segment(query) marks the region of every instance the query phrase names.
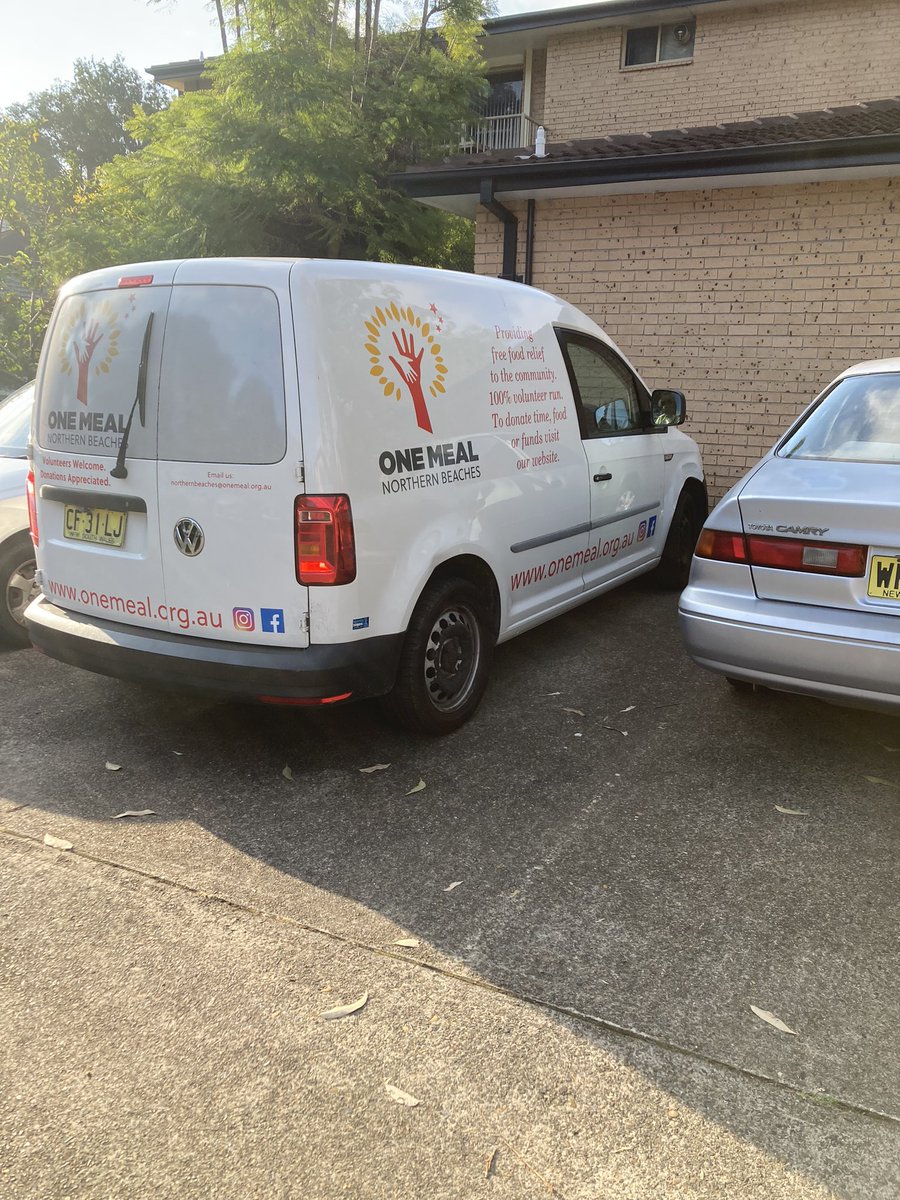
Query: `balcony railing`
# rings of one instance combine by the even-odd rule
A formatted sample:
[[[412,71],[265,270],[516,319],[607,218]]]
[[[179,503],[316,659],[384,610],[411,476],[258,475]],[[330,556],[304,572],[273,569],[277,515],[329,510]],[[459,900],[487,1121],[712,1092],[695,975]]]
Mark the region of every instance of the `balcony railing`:
[[[538,123],[526,114],[520,112],[474,118],[466,124],[460,142],[458,152],[471,154],[528,147],[534,145]]]

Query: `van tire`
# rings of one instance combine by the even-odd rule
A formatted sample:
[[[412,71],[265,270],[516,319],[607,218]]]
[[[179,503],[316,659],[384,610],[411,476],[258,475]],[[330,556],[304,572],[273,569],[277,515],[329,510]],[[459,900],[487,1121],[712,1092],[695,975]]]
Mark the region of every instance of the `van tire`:
[[[694,550],[706,517],[695,495],[690,491],[684,490],[679,497],[673,515],[660,562],[653,574],[654,581],[660,588],[668,590],[682,590],[688,583]]]
[[[16,647],[27,647],[31,643],[24,625],[20,620],[21,612],[34,593],[33,578],[36,567],[34,546],[28,533],[10,539],[0,549],[0,641]],[[29,591],[24,587],[29,584]]]
[[[402,649],[394,689],[380,701],[384,711],[392,721],[408,731],[436,736],[453,732],[469,718],[478,706],[486,689],[495,637],[489,616],[490,608],[482,592],[475,584],[460,578],[444,578],[431,581],[421,595],[409,624]]]

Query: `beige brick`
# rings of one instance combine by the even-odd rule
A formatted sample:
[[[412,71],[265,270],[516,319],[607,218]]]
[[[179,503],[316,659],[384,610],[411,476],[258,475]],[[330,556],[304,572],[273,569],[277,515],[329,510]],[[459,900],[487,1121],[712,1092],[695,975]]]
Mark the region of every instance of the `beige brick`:
[[[844,254],[839,211],[856,211],[853,237],[868,255],[875,233],[900,246],[900,181],[872,180],[795,186],[538,201],[533,283],[572,301],[599,321],[652,386],[681,386],[688,396],[689,432],[701,442],[712,496],[717,499],[776,439],[779,434],[833,376],[856,361],[896,355],[900,326],[900,256],[887,259],[866,275],[861,272],[857,253]],[[481,211],[476,220],[477,260],[487,274],[500,274],[503,235],[496,219]],[[559,245],[558,230],[578,224],[590,233],[576,257]],[[788,211],[800,252],[787,255],[781,236]],[[648,270],[633,269],[642,247],[649,243],[654,256]],[[749,231],[746,240],[736,245],[724,230],[733,225]],[[722,233],[697,235],[718,222]],[[524,205],[511,206],[524,217]]]
[[[624,27],[564,31],[549,40],[545,60],[535,61],[533,88],[550,141],[696,125],[821,109],[900,94],[900,3],[896,0],[783,0],[777,5],[697,9],[694,60],[635,71],[620,70]]]

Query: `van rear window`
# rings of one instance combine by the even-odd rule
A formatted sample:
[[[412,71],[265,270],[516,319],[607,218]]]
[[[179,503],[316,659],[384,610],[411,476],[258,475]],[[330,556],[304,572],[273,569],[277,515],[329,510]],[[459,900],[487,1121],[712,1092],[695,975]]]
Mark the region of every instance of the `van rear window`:
[[[49,450],[116,456],[136,395],[144,335],[152,314],[153,322],[149,354],[144,425],[135,418],[128,442],[128,458],[154,458],[156,449],[156,417],[154,356],[158,350],[170,289],[150,287],[131,290],[104,290],[67,296],[55,314],[44,357],[37,431],[38,445]]]
[[[261,464],[281,461],[286,451],[285,399],[278,302],[271,290],[253,286],[183,285],[174,287],[167,318],[161,370],[158,427],[158,455],[161,460]]]

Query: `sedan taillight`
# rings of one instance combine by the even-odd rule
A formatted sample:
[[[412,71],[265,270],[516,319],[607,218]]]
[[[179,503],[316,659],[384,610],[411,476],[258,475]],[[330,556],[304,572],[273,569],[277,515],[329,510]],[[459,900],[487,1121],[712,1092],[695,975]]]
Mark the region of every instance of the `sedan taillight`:
[[[747,564],[754,566],[846,577],[862,577],[865,573],[869,548],[863,546],[816,542],[810,543],[795,538],[749,535],[705,529],[701,534],[695,552],[698,557]]]

